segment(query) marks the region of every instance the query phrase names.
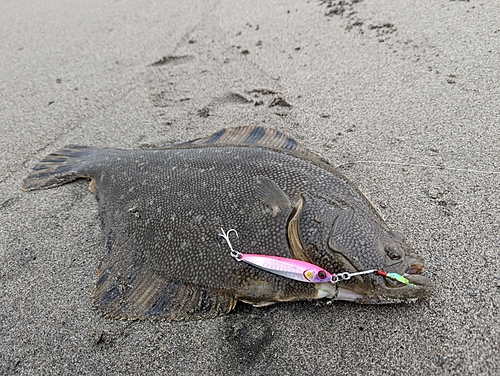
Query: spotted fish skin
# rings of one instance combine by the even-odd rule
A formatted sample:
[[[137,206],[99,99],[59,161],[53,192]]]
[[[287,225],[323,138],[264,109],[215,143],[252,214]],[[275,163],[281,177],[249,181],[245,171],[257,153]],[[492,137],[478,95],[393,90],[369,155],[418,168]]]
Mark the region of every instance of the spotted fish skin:
[[[275,302],[318,298],[318,287],[278,276],[236,261],[218,235],[218,228],[235,228],[241,236],[231,242],[241,253],[260,253],[314,262],[331,272],[346,270],[346,258],[351,268],[357,261],[346,251],[341,258],[333,252],[329,243],[337,241],[340,247],[349,247],[350,240],[342,239],[353,229],[348,229],[335,237],[336,220],[343,215],[354,224],[353,216],[363,218],[366,224],[379,226],[370,237],[383,235],[381,240],[394,244],[389,230],[377,212],[363,194],[324,159],[311,152],[283,133],[260,127],[244,127],[220,131],[211,136],[166,148],[143,150],[102,149],[71,145],[45,158],[24,181],[23,190],[50,188],[81,178],[91,179],[91,189],[98,199],[103,228],[103,244],[105,255],[98,269],[94,301],[108,316],[126,319],[159,318],[174,320],[212,317],[231,310],[239,299],[258,306]],[[385,253],[368,248],[361,251],[364,264],[381,266],[388,262]],[[300,235],[293,248],[289,228],[298,206],[302,207],[296,230]]]

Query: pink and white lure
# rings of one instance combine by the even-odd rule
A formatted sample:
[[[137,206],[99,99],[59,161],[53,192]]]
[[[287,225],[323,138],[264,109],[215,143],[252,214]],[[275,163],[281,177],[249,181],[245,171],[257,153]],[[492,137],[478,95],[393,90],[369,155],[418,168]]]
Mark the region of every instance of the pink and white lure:
[[[336,276],[316,265],[300,260],[268,255],[256,254],[244,254],[234,250],[229,239],[230,232],[233,232],[238,237],[236,230],[232,229],[226,233],[222,228],[218,234],[223,237],[229,245],[231,252],[231,256],[237,260],[242,261],[251,265],[272,273],[288,278],[303,282],[314,283],[332,282],[334,283],[338,281]]]
[[[241,254],[241,256],[238,260],[272,273],[288,278],[303,282],[315,283],[330,282],[335,282],[335,276],[318,266],[301,260],[292,259],[275,256],[255,254]]]

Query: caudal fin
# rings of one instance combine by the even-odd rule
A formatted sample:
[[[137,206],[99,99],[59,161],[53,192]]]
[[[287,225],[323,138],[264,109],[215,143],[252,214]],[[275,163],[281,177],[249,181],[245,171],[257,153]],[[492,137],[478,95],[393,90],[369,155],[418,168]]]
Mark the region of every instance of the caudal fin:
[[[85,146],[75,145],[69,145],[54,153],[50,154],[39,163],[24,180],[21,188],[26,191],[42,189],[47,189],[62,185],[80,178],[86,178],[91,177],[87,174],[85,166],[89,158],[97,149]]]

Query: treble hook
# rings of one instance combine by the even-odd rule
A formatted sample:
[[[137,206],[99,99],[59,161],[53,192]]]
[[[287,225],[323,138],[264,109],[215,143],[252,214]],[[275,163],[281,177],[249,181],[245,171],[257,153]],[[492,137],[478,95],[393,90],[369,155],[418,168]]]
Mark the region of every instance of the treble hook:
[[[229,238],[231,233],[233,231],[238,239],[240,237],[235,229],[231,229],[226,233],[222,228],[218,231],[218,235],[224,238],[228,244],[229,247],[231,252],[231,256],[237,260],[240,261],[242,254],[239,252],[234,250]]]

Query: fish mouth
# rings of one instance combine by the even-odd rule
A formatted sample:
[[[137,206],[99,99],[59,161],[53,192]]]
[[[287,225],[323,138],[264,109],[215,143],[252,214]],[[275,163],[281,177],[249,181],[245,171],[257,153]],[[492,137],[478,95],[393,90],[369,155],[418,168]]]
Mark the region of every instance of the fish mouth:
[[[416,262],[411,264],[409,268],[403,273],[403,276],[416,286],[426,287],[431,285],[431,281],[426,277],[422,275],[425,271],[425,265],[421,262]]]
[[[426,286],[430,284],[430,280],[426,277],[422,275],[425,271],[425,267],[422,261],[414,254],[409,254],[410,258],[399,267],[403,272],[393,267],[387,267],[387,272],[395,272],[401,275],[409,281],[409,284],[403,283],[399,281],[392,279],[388,278],[384,278],[384,283],[387,288],[398,288],[407,286],[416,287],[422,287]]]
[[[409,263],[409,266],[403,269],[405,271],[398,273],[406,279],[409,283],[404,283],[375,273],[354,277],[358,279],[357,283],[347,283],[339,282],[337,299],[367,304],[387,304],[415,300],[429,296],[433,286],[430,280],[422,274],[425,270],[424,264],[419,260],[411,259]],[[396,273],[399,272],[391,268],[387,268],[392,272]]]

